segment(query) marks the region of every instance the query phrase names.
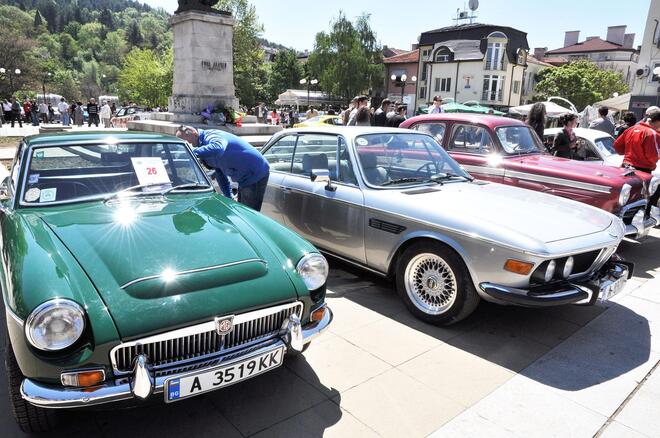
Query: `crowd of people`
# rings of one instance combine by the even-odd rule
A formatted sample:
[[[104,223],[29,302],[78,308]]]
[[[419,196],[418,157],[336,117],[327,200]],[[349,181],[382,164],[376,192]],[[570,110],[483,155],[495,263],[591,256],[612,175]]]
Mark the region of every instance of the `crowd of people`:
[[[85,115],[88,128],[92,126],[110,128],[112,116],[118,111],[114,102],[103,101],[101,105],[97,103],[95,98],[89,98],[87,105],[80,101],[73,101],[69,103],[65,98],[61,98],[59,102],[54,106],[52,102],[43,101],[39,102],[25,98],[22,103],[13,96],[10,100],[5,99],[2,103],[2,111],[0,115],[0,128],[3,124],[10,124],[13,129],[17,124],[20,129],[24,123],[34,126],[59,122],[64,126],[83,126],[85,122]]]

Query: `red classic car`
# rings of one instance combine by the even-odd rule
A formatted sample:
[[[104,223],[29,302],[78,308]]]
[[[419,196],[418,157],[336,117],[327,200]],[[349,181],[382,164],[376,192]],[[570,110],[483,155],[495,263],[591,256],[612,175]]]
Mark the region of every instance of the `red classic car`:
[[[477,178],[548,193],[568,198],[601,208],[620,217],[625,223],[627,236],[637,238],[645,237],[651,228],[660,224],[658,209],[647,209],[651,177],[640,176],[629,170],[560,158],[541,152],[544,148],[536,133],[521,121],[503,117],[466,114],[450,114],[444,113],[414,117],[405,121],[400,127],[413,129],[433,135],[450,154],[456,160],[469,172]]]

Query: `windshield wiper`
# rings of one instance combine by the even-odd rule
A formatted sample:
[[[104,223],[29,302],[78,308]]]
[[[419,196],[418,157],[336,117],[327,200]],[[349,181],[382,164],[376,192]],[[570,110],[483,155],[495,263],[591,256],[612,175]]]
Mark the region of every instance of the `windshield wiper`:
[[[428,181],[440,183],[444,180],[450,179],[453,178],[462,178],[467,180],[471,182],[472,181],[474,180],[474,177],[465,175],[461,175],[449,172],[445,173],[442,173],[435,175],[428,179]]]
[[[187,183],[189,184],[184,184],[171,187],[160,193],[163,195],[165,195],[178,190],[187,190],[208,189],[212,187],[207,184],[193,183]]]
[[[137,190],[152,187],[163,186],[169,183],[149,183],[147,184],[142,184],[126,188],[106,197],[103,202],[106,202],[115,198],[120,197],[127,193],[133,192]],[[162,192],[148,191],[147,192],[135,193],[135,196],[152,195],[157,194],[161,196]]]
[[[407,183],[412,182],[419,182],[424,181],[424,179],[419,177],[407,177],[405,178],[400,178],[388,181],[381,184],[381,186],[387,186],[395,184]]]

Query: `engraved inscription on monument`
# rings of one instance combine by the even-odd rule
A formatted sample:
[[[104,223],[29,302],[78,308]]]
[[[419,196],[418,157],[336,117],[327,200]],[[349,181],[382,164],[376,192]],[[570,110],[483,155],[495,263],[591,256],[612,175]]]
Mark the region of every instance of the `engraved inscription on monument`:
[[[222,71],[226,70],[227,66],[226,62],[215,61],[203,60],[201,62],[202,68],[206,69],[210,71]]]

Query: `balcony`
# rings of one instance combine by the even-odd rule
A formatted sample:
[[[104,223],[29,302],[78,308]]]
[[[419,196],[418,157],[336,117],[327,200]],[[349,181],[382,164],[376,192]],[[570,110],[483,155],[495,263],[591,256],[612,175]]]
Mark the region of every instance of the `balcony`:
[[[507,67],[507,63],[505,59],[501,60],[495,61],[488,60],[485,62],[485,66],[484,69],[490,71],[506,71]]]
[[[502,102],[503,98],[502,97],[502,90],[498,90],[500,91],[483,91],[482,96],[482,101],[493,102]]]

